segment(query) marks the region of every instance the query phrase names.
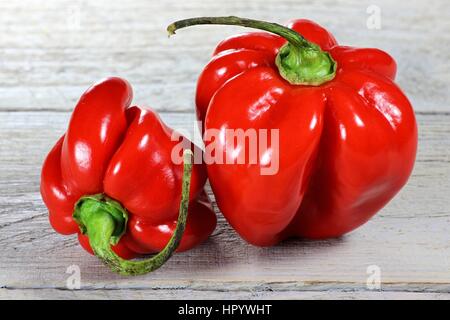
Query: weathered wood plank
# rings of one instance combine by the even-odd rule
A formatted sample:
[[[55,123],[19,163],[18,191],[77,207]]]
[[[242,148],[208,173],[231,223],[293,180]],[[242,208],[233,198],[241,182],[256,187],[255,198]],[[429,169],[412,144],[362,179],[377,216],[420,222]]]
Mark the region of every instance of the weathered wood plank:
[[[66,126],[69,114],[65,112],[0,112],[0,245],[2,252],[0,265],[0,297],[81,297],[76,293],[59,290],[66,288],[67,268],[72,265],[80,266],[82,292],[93,290],[92,298],[111,297],[143,297],[148,293],[153,297],[181,297],[183,291],[192,298],[217,297],[229,297],[250,298],[254,292],[260,292],[262,297],[275,298],[269,291],[285,292],[278,297],[328,297],[325,292],[331,290],[335,296],[370,298],[377,294],[367,290],[367,266],[376,265],[381,269],[382,290],[386,291],[386,297],[395,297],[403,291],[411,292],[411,297],[435,297],[448,298],[450,290],[450,210],[447,206],[450,188],[450,114],[419,115],[420,141],[418,160],[412,177],[406,188],[370,222],[356,231],[342,238],[324,241],[291,240],[272,248],[258,248],[248,245],[238,237],[219,214],[218,228],[206,243],[191,251],[174,256],[165,267],[147,276],[126,278],[113,274],[94,257],[87,254],[78,246],[75,238],[60,236],[51,229],[47,221],[46,210],[39,196],[39,170],[45,155]],[[170,126],[192,131],[193,114],[162,113],[162,117]],[[223,291],[234,292],[228,296]],[[413,294],[425,292],[429,295]],[[114,289],[124,289],[121,293]],[[40,290],[26,291],[33,288]]]
[[[348,300],[355,299],[374,299],[381,300],[385,299],[414,300],[450,300],[450,294],[446,293],[426,293],[404,292],[364,292],[320,291],[305,291],[301,292],[297,291],[276,292],[270,291],[215,291],[207,290],[203,291],[187,290],[154,290],[150,289],[136,290],[125,289],[117,290],[72,290],[50,289],[35,289],[31,290],[23,289],[0,289],[0,299],[59,299],[61,300],[66,299],[123,300],[121,299],[136,300],[154,299],[163,300],[183,300],[187,298],[196,300],[225,299],[234,299],[238,300],[245,299],[256,299],[293,300],[302,299],[309,300],[344,299]]]
[[[450,36],[448,32],[450,17],[447,1],[438,0],[401,2],[388,0],[372,1],[347,0],[337,3],[333,1],[281,0],[214,1],[210,0],[117,1],[103,0],[93,2],[62,0],[34,1],[30,0],[16,1],[0,0],[0,110],[70,110],[82,92],[95,81],[106,76],[119,75],[128,79],[135,87],[136,103],[151,106],[165,111],[192,110],[196,78],[218,41],[243,29],[230,27],[199,27],[194,30],[180,31],[178,37],[168,40],[165,31],[166,25],[176,19],[204,15],[239,15],[279,22],[283,22],[294,17],[307,17],[317,21],[330,29],[343,44],[379,47],[391,53],[399,63],[398,82],[408,95],[418,111],[448,111],[450,72]],[[376,4],[381,11],[381,30],[367,29],[366,22],[369,15],[366,11],[369,6]]]

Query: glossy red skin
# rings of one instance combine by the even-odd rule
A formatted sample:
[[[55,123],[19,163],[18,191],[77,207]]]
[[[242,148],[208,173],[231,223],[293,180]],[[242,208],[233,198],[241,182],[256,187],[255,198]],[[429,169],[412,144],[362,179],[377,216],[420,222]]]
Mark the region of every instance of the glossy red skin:
[[[81,232],[72,217],[75,204],[82,196],[103,193],[118,201],[127,209],[129,216],[127,231],[113,250],[124,258],[129,259],[141,254],[157,252],[164,248],[171,236],[176,226],[181,198],[182,164],[174,164],[171,159],[172,148],[179,142],[171,140],[172,130],[165,125],[154,111],[130,106],[133,91],[127,81],[119,78],[108,78],[96,84],[86,91],[80,99],[72,115],[67,132],[59,140],[47,156],[43,166],[41,178],[41,195],[49,211],[50,223],[56,231],[62,234],[72,234]],[[181,241],[178,251],[185,251],[204,241],[215,230],[216,218],[209,200],[203,190],[206,179],[206,170],[203,164],[194,164],[190,189],[190,202],[186,229]],[[80,244],[92,254],[88,239],[85,235],[79,234]]]
[[[408,180],[414,165],[417,145],[417,126],[412,106],[395,82],[396,62],[386,53],[377,49],[362,49],[340,46],[328,31],[310,20],[294,20],[287,25],[329,53],[338,63],[337,75],[334,79],[318,87],[293,85],[282,79],[274,62],[279,48],[286,42],[278,36],[259,32],[235,36],[221,42],[216,49],[213,58],[199,77],[196,100],[198,118],[204,121],[206,129],[237,128],[280,129],[279,170],[276,175],[260,175],[261,164],[207,164],[208,176],[220,210],[238,233],[252,245],[271,246],[289,237],[320,239],[341,236],[366,222],[390,200]],[[218,152],[229,157],[234,156],[220,143]]]

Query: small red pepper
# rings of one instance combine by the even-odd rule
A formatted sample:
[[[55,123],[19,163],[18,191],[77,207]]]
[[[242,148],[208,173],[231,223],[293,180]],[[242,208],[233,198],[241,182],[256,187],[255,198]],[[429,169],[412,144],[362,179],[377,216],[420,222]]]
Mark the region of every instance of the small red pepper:
[[[279,129],[279,150],[270,149],[254,164],[207,164],[208,176],[220,210],[238,233],[250,243],[261,246],[269,246],[289,237],[321,238],[338,237],[365,223],[391,199],[408,180],[414,165],[417,145],[417,126],[412,106],[399,87],[394,83],[396,64],[392,57],[378,49],[360,49],[338,45],[332,34],[314,22],[307,20],[293,20],[285,27],[277,24],[235,17],[207,17],[177,21],[168,27],[169,34],[187,26],[203,24],[217,24],[234,25],[261,29],[272,33],[256,32],[233,36],[221,42],[217,47],[212,58],[199,77],[196,96],[197,116],[204,124],[205,130],[215,129],[226,135],[224,130]],[[236,159],[246,148],[245,143],[229,149],[226,142],[219,139],[217,151],[227,159]],[[261,175],[261,168],[272,165],[274,153],[279,154],[279,171],[272,175]],[[207,148],[213,141],[205,141]]]
[[[48,209],[51,224],[56,231],[62,234],[78,233],[80,243],[87,251],[94,253],[114,270],[123,274],[142,274],[160,267],[178,247],[178,251],[188,250],[206,239],[215,228],[216,218],[208,198],[203,189],[206,179],[206,171],[203,164],[190,164],[189,152],[185,152],[185,164],[174,164],[171,157],[174,146],[180,142],[170,138],[173,132],[161,120],[153,110],[129,107],[132,99],[132,90],[128,82],[119,78],[109,78],[94,85],[86,91],[80,99],[71,117],[68,129],[49,153],[44,163],[41,178],[41,195]],[[150,259],[137,261],[125,261],[141,254],[156,253],[161,252]],[[189,143],[193,152],[202,152],[196,147]],[[185,221],[189,201],[189,218]]]

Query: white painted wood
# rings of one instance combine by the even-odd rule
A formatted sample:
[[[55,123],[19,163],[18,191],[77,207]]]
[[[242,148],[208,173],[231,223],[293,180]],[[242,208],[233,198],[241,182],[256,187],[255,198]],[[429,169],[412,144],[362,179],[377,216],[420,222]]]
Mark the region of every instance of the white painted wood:
[[[309,18],[315,20],[330,29],[341,43],[362,46],[378,47],[391,53],[398,62],[398,82],[408,95],[418,111],[448,111],[450,94],[448,88],[450,77],[450,13],[447,0],[418,0],[402,1],[380,0],[313,1],[299,0],[229,0],[225,1],[207,0],[171,0],[149,1],[144,0],[124,1],[117,0],[77,1],[70,0],[18,1],[0,0],[0,110],[70,110],[82,92],[95,81],[109,75],[119,75],[128,79],[135,88],[136,103],[151,106],[165,111],[193,110],[193,99],[196,79],[216,44],[225,37],[245,30],[235,27],[199,27],[180,31],[176,37],[168,39],[164,28],[174,20],[193,16],[210,15],[239,15],[282,23],[292,18]],[[381,29],[367,29],[368,7],[381,9]]]
[[[343,299],[350,300],[355,299],[370,300],[368,299],[386,300],[426,300],[430,299],[439,300],[450,300],[450,294],[446,293],[426,293],[404,292],[359,292],[327,291],[305,291],[301,292],[297,291],[239,291],[235,292],[225,291],[214,291],[206,290],[202,291],[190,290],[172,290],[168,289],[158,290],[125,289],[117,290],[69,290],[47,289],[23,290],[25,289],[0,289],[0,299],[31,299],[35,300],[44,299],[82,299],[105,300],[131,299],[144,300],[152,299],[165,300],[183,300],[187,298],[195,300],[228,299],[246,300],[250,299],[259,300],[271,299],[276,300],[299,300],[297,299],[312,300]]]
[[[405,2],[382,0],[309,1],[303,0],[228,0],[164,0],[160,1],[78,0],[11,1],[0,0],[0,249],[0,299],[90,298],[95,299],[184,299],[228,298],[247,299],[450,299],[450,94],[447,86],[450,81],[450,12],[446,0],[412,0]],[[237,27],[200,27],[179,31],[176,37],[167,39],[165,26],[176,19],[203,15],[237,15],[277,22],[300,17],[310,18],[330,29],[342,44],[378,47],[391,53],[398,62],[398,82],[410,98],[418,113],[420,140],[418,159],[412,178],[404,190],[369,223],[344,238],[317,242],[292,240],[272,248],[258,248],[248,245],[238,237],[217,211],[219,223],[213,235],[206,243],[191,251],[174,256],[162,269],[142,277],[121,277],[112,273],[96,259],[83,251],[74,238],[57,235],[48,224],[46,210],[39,196],[39,172],[45,155],[66,126],[69,114],[81,93],[94,82],[106,76],[118,75],[128,79],[135,89],[135,104],[148,105],[165,112],[161,115],[169,125],[193,131],[195,81],[217,42],[227,36],[245,30]],[[75,264],[81,268],[81,290],[72,291],[66,288],[67,268]],[[381,267],[381,291],[367,289],[367,266]],[[375,4],[381,11],[381,30],[366,28],[367,8]]]
[[[343,238],[324,241],[310,241],[292,240],[272,248],[258,248],[248,245],[237,236],[220,215],[217,229],[207,242],[191,251],[176,255],[161,269],[151,274],[138,277],[122,277],[112,273],[95,258],[89,255],[79,247],[75,238],[56,234],[48,224],[46,210],[39,196],[39,170],[46,153],[65,128],[70,114],[66,112],[41,112],[0,112],[0,245],[2,252],[0,263],[0,298],[198,298],[365,298],[435,298],[448,299],[450,291],[450,211],[448,207],[450,186],[450,115],[419,115],[420,141],[418,158],[413,175],[405,189],[369,223]],[[162,118],[172,127],[191,129],[194,114],[163,113]],[[81,291],[67,291],[66,281],[69,276],[65,271],[72,264],[81,268]],[[371,265],[378,265],[381,271],[381,293],[367,289],[367,269]]]

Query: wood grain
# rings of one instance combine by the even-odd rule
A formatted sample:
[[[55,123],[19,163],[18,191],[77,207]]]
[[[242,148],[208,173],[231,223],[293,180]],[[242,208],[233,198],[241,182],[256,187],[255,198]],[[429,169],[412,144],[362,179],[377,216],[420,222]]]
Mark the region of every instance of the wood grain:
[[[210,15],[239,15],[282,23],[292,18],[308,17],[330,29],[341,43],[362,46],[378,47],[392,54],[398,62],[398,83],[408,95],[418,111],[449,111],[450,53],[450,13],[447,0],[412,0],[405,2],[386,0],[348,0],[344,1],[276,0],[229,0],[225,1],[207,0],[172,0],[152,1],[138,0],[130,1],[108,0],[89,1],[55,0],[36,1],[30,0],[14,1],[0,0],[0,110],[71,110],[81,93],[95,81],[107,76],[120,75],[128,79],[135,87],[136,103],[167,111],[193,110],[193,99],[196,79],[218,41],[227,36],[245,30],[235,27],[201,27],[180,31],[176,37],[168,39],[164,28],[174,20],[193,16]],[[376,5],[381,11],[381,30],[367,29],[366,22],[369,15],[366,10],[371,5]]]
[[[0,299],[4,298],[11,299],[58,299],[56,300],[68,299],[120,300],[126,299],[131,300],[153,299],[164,300],[183,300],[187,298],[195,300],[222,299],[227,299],[246,300],[250,299],[261,300],[269,299],[278,300],[294,300],[303,299],[307,300],[328,299],[343,299],[347,300],[358,299],[368,300],[373,299],[381,300],[385,299],[412,300],[450,300],[450,294],[446,293],[426,293],[404,292],[369,292],[321,291],[305,291],[301,292],[297,291],[236,291],[238,292],[208,290],[200,291],[193,290],[149,289],[95,290],[72,290],[50,289],[36,289],[32,290],[16,289],[0,289]]]
[[[369,0],[318,1],[304,0],[183,0],[144,1],[88,0],[30,0],[14,1],[0,0],[0,249],[0,299],[80,299],[228,299],[450,299],[450,89],[450,12],[446,0],[411,1]],[[82,250],[75,238],[58,235],[49,227],[46,210],[39,193],[40,167],[47,152],[65,129],[71,111],[82,92],[94,82],[106,76],[119,75],[129,80],[135,89],[134,103],[163,111],[162,117],[172,127],[194,132],[193,100],[196,79],[214,47],[224,37],[245,30],[235,27],[204,26],[180,31],[175,38],[167,39],[165,26],[176,19],[206,15],[237,15],[283,23],[292,18],[306,17],[315,20],[329,29],[342,44],[382,48],[398,61],[398,83],[410,98],[418,114],[420,141],[417,163],[409,183],[394,200],[366,225],[344,237],[325,241],[289,240],[274,248],[258,248],[248,245],[237,236],[216,210],[219,220],[217,229],[208,241],[194,250],[174,256],[162,269],[146,276],[127,278],[113,274],[96,259]],[[366,25],[369,5],[376,5],[381,11],[381,30],[368,29]],[[377,265],[381,271],[381,289],[371,290],[367,287],[367,267]],[[68,290],[66,283],[70,275],[66,271],[73,264],[81,269],[81,290]]]
[[[58,235],[49,227],[46,210],[39,196],[39,176],[41,163],[49,149],[65,128],[70,114],[66,112],[0,112],[0,245],[2,252],[0,263],[0,298],[161,298],[308,298],[431,298],[450,299],[450,211],[447,206],[450,187],[450,115],[440,114],[418,115],[420,138],[418,158],[414,172],[408,184],[394,200],[367,224],[345,237],[324,241],[289,240],[274,248],[257,248],[247,244],[239,238],[218,213],[219,223],[213,235],[206,243],[191,251],[174,256],[163,268],[149,275],[138,277],[121,277],[112,273],[95,258],[89,255],[79,247],[75,238]],[[194,114],[163,113],[162,117],[171,127],[193,131]],[[67,268],[75,264],[81,269],[81,291],[71,291],[66,288]],[[372,291],[367,288],[367,268],[371,265],[378,265],[381,271],[381,291]]]

